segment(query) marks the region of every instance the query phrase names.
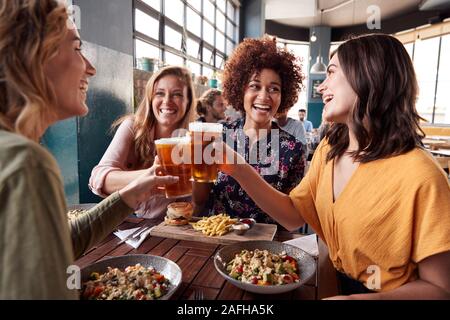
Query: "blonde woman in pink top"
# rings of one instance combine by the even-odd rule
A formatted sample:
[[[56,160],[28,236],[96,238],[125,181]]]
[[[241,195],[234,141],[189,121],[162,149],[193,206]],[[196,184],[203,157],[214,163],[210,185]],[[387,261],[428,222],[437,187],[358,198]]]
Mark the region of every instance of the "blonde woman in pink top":
[[[176,129],[187,129],[189,123],[192,119],[192,113],[194,109],[195,95],[190,74],[187,69],[176,66],[168,66],[155,73],[148,82],[146,88],[146,94],[138,109],[136,114],[123,117],[114,123],[113,127],[119,127],[111,143],[100,162],[92,171],[89,183],[90,190],[97,195],[105,197],[120,189],[139,176],[148,168],[152,166],[155,160],[156,152],[154,141],[158,139],[170,137],[184,132]],[[166,199],[162,193],[149,198],[147,202],[141,204],[136,211],[138,216],[150,219],[162,219],[165,213],[168,204],[174,200]]]

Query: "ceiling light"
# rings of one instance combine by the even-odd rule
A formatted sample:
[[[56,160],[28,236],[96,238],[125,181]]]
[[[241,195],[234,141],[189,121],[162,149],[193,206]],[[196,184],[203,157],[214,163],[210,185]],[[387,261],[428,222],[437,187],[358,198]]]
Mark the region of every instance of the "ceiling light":
[[[316,42],[317,41],[317,37],[315,33],[316,32],[313,32],[310,38],[311,43],[312,42]]]
[[[326,69],[327,69],[326,65],[323,63],[323,59],[321,55],[321,43],[319,43],[319,54],[316,59],[316,61],[311,68],[310,71],[311,74],[319,74],[326,73]],[[321,25],[322,23],[322,16],[323,10],[321,10],[320,22]],[[319,31],[320,33],[320,29],[319,27]],[[314,36],[314,31],[313,34]]]

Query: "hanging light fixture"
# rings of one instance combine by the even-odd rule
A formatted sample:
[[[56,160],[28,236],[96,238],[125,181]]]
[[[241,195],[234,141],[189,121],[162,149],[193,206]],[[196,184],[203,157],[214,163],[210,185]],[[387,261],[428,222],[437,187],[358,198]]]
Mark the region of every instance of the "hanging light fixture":
[[[321,44],[319,41],[319,54],[316,59],[316,61],[312,66],[310,70],[310,74],[311,73],[317,74],[326,73],[327,66],[323,63],[323,59],[321,55]],[[320,25],[322,25],[322,17],[323,9],[321,9],[320,18]],[[320,33],[320,28],[319,31]]]
[[[310,38],[311,43],[312,42],[316,42],[317,38],[315,31],[314,30]]]

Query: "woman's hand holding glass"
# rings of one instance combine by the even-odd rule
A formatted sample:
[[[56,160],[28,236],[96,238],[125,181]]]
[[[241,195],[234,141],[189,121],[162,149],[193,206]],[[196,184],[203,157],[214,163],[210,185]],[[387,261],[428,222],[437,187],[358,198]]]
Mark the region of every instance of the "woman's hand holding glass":
[[[179,177],[173,176],[163,176],[163,170],[158,159],[156,158],[153,166],[145,171],[140,177],[134,180],[125,187],[119,191],[122,200],[131,208],[137,208],[139,204],[146,201],[153,196],[162,192],[160,188],[164,186],[176,183],[179,181]]]

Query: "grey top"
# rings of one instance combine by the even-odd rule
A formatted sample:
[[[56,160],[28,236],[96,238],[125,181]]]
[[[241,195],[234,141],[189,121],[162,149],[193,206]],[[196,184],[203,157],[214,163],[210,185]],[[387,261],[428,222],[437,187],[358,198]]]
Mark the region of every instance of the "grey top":
[[[69,276],[67,269],[83,252],[106,237],[123,219],[133,212],[120,198],[117,191],[88,212],[69,224],[62,180],[56,161],[49,152],[36,143],[16,134],[0,130],[0,299],[78,299],[78,291],[68,289],[67,284]]]
[[[285,126],[280,126],[280,128],[292,135],[305,146],[307,143],[306,136],[306,132],[304,127],[302,123],[300,121],[287,117],[287,122]]]

